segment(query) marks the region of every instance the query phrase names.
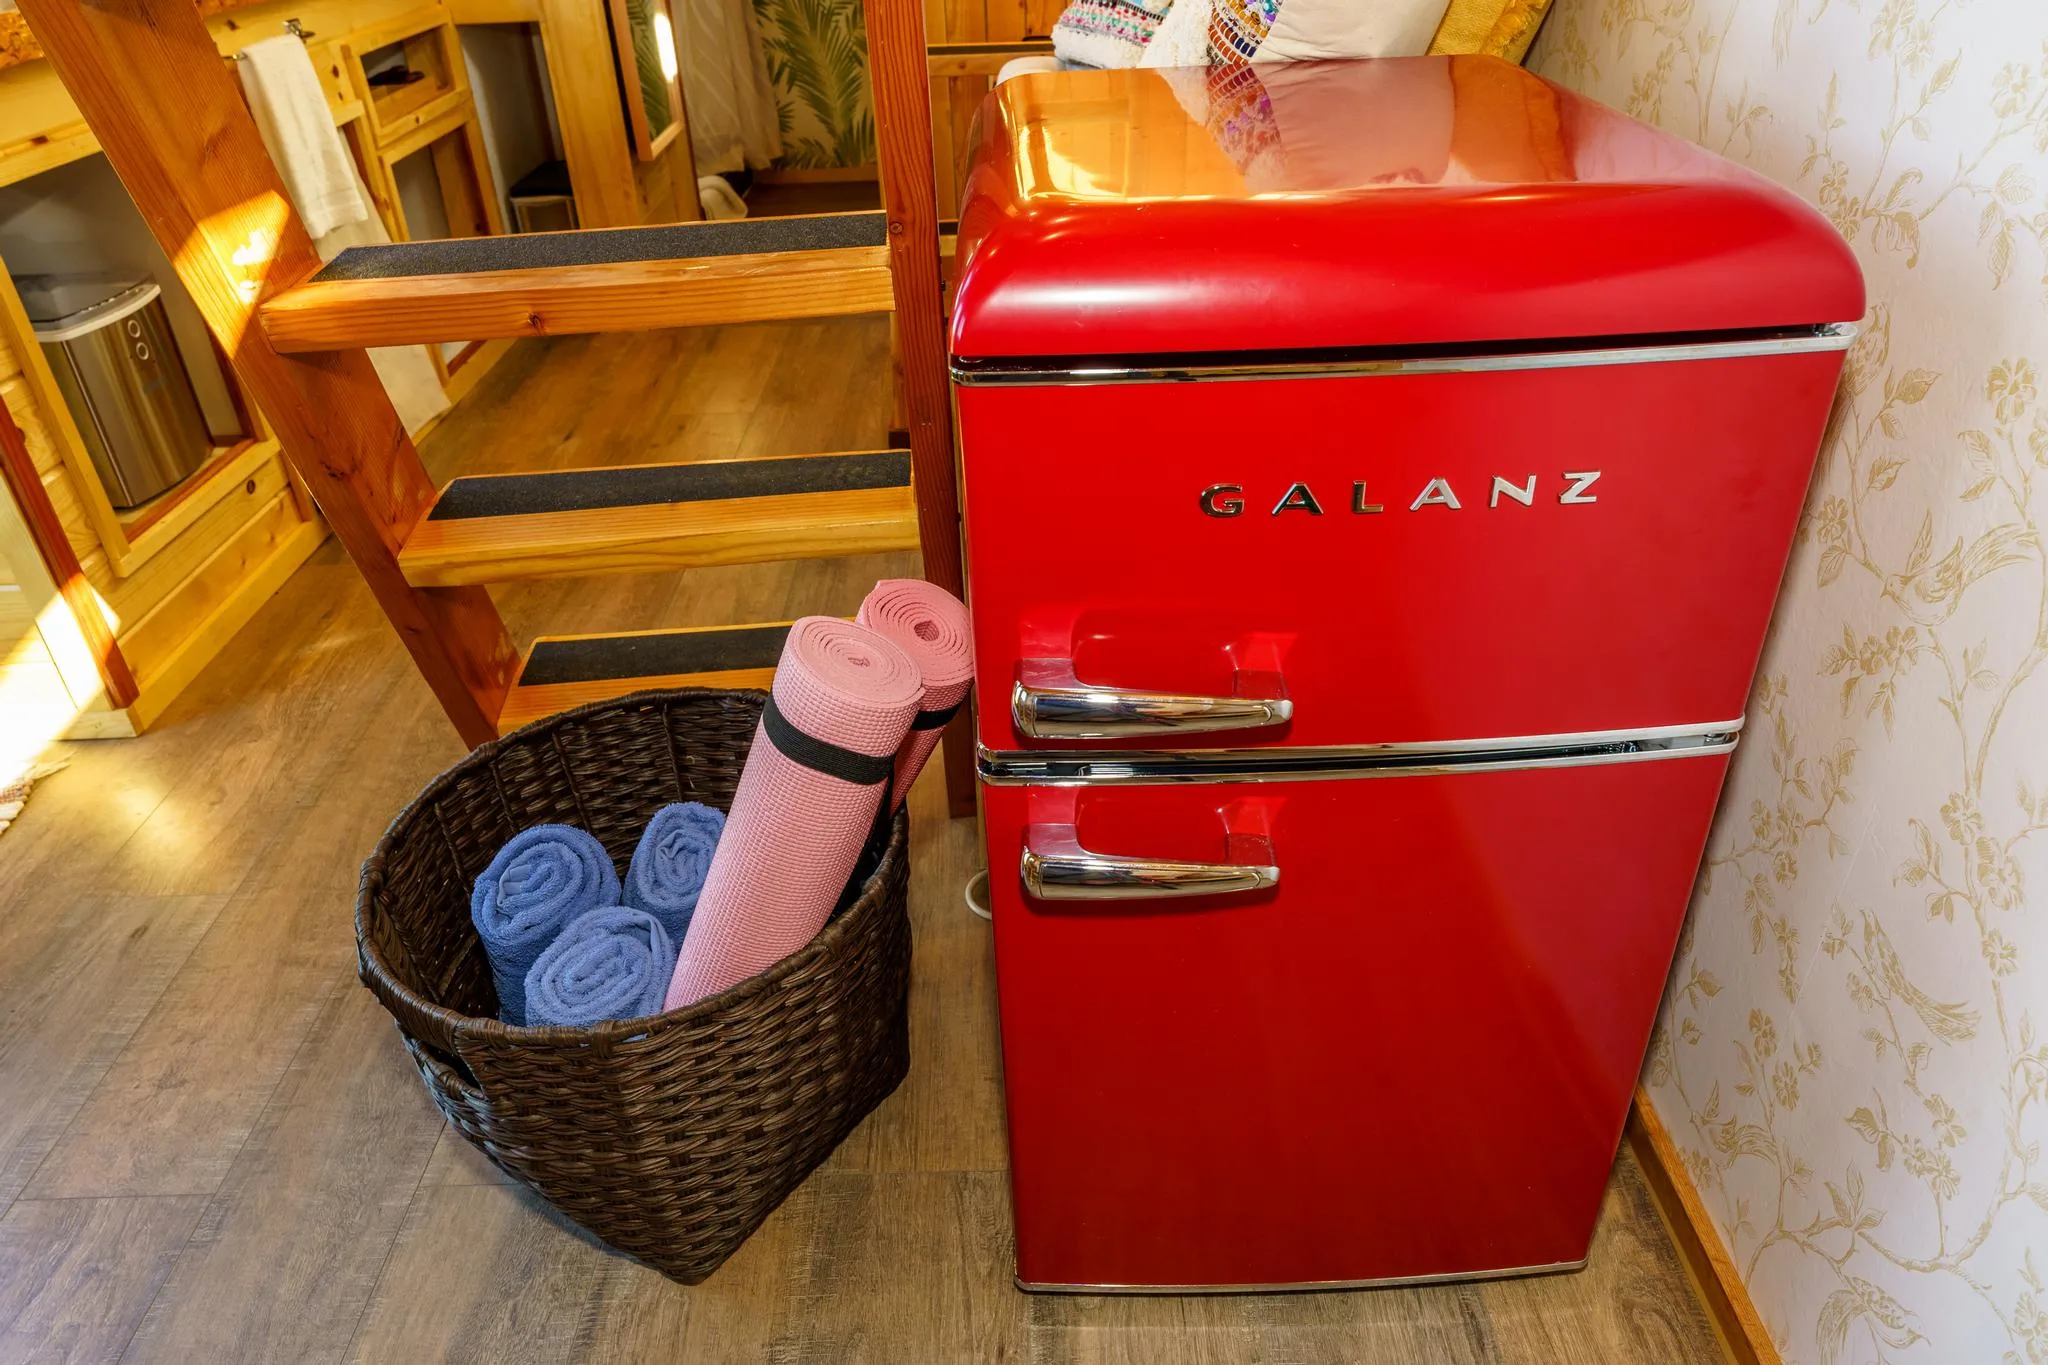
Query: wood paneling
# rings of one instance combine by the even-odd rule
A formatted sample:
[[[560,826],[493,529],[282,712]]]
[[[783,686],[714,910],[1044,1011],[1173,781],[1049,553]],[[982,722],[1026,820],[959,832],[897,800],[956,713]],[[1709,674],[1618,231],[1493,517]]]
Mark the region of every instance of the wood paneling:
[[[117,644],[89,584],[70,533],[52,503],[23,434],[4,406],[0,406],[0,482],[14,501],[46,569],[57,586],[93,658],[110,700],[117,708],[133,701],[139,690],[135,676]]]
[[[103,544],[98,539],[80,500],[76,483],[68,470],[60,466],[41,474],[40,482],[74,555],[96,574],[104,572],[108,561]]]
[[[192,678],[223,649],[256,609],[308,556],[324,536],[324,529],[301,519],[289,493],[282,493],[223,544],[162,602],[119,637],[141,680],[144,694],[134,704],[144,712],[138,723],[147,726]]]
[[[57,0],[27,0],[25,12],[150,227],[177,264],[179,275],[287,453],[311,484],[328,519],[380,599],[459,732],[476,743],[490,736],[515,655],[488,596],[479,589],[416,590],[404,582],[394,558],[404,535],[431,500],[433,489],[365,354],[350,350],[299,362],[277,355],[253,324],[262,297],[311,274],[318,261],[283,192],[235,83],[194,10],[181,0],[115,0],[85,9]]]
[[[125,577],[115,577],[99,555],[87,560],[88,579],[119,620],[117,635],[132,629],[175,592],[222,547],[261,517],[277,514],[286,481],[281,460],[275,457],[259,466],[191,525],[189,534],[181,536]],[[294,523],[300,519],[286,498],[282,510]]]
[[[45,424],[38,396],[23,375],[17,373],[0,384],[0,398],[20,431],[31,456],[31,462],[38,473],[45,474],[63,467],[63,458]]]

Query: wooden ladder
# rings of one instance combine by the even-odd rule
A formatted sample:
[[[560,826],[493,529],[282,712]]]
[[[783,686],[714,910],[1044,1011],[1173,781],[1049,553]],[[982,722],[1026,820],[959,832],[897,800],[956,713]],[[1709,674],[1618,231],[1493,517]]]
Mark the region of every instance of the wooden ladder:
[[[517,651],[483,583],[922,548],[925,576],[957,594],[962,585],[923,30],[919,0],[864,0],[885,207],[875,212],[406,243],[349,250],[323,268],[279,181],[227,64],[221,61],[192,0],[19,0],[28,23],[236,370],[465,742],[474,745],[562,707],[658,685],[767,685],[787,623],[611,636],[546,636]],[[909,449],[455,479],[436,490],[370,365],[364,347],[647,329],[894,311]],[[973,811],[971,726],[963,710],[945,743],[949,801],[955,815]]]

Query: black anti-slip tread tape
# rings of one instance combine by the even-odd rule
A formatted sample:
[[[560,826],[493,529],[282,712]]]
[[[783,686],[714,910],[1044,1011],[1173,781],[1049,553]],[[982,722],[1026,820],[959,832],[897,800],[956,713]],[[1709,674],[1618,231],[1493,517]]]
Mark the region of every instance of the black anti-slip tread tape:
[[[936,710],[918,712],[914,718],[910,728],[914,731],[925,731],[944,728],[961,708],[962,702],[952,706]]]
[[[910,479],[910,454],[906,450],[696,464],[664,465],[454,479],[431,510],[429,520],[439,521],[692,502],[744,499],[772,495],[835,492],[908,486]]]
[[[848,749],[804,732],[780,712],[771,693],[763,709],[763,731],[770,743],[787,758],[815,771],[861,786],[872,786],[886,781],[892,775],[895,755],[872,756]]]
[[[522,687],[775,667],[779,659],[789,627],[783,624],[680,633],[537,641],[518,683]]]
[[[746,254],[883,246],[887,241],[885,214],[878,212],[730,220],[645,227],[459,238],[353,247],[341,253],[311,279],[319,283],[697,258]]]

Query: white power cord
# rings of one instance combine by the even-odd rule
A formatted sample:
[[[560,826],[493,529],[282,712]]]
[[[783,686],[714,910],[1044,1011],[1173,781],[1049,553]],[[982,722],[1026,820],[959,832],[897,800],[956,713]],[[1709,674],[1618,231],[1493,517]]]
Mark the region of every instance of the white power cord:
[[[963,890],[963,899],[969,911],[977,916],[986,920],[992,920],[992,913],[987,900],[989,881],[989,872],[983,868],[968,880]],[[976,898],[979,887],[980,899]]]

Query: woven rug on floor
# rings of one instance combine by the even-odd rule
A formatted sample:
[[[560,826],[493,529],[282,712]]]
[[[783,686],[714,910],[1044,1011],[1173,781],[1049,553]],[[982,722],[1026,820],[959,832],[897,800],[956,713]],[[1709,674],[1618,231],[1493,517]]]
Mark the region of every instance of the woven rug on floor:
[[[4,833],[24,807],[35,784],[42,779],[68,766],[67,760],[34,765],[19,776],[0,788],[0,833]]]

